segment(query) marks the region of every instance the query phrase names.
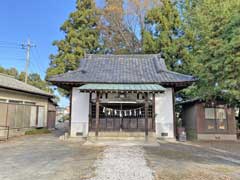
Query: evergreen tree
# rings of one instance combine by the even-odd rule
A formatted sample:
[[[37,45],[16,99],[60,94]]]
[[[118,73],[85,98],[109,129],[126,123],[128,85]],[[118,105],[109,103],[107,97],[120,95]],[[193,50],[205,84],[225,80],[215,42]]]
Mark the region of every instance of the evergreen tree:
[[[145,53],[161,53],[166,62],[167,66],[171,70],[177,71],[185,73],[189,73],[188,69],[189,63],[191,59],[188,52],[188,41],[185,41],[184,34],[181,21],[180,14],[177,8],[177,4],[175,1],[167,0],[161,0],[162,4],[148,11],[145,22],[148,28],[148,30],[143,33],[143,49]]]
[[[92,53],[97,51],[98,45],[99,33],[97,28],[97,24],[98,20],[97,10],[95,6],[95,2],[92,0],[77,0],[76,5],[76,11],[73,12],[60,28],[65,34],[65,38],[62,40],[53,42],[53,45],[58,48],[58,53],[50,56],[51,61],[50,66],[47,71],[47,77],[58,74],[64,73],[78,68],[80,62],[79,60],[83,57],[85,53]]]
[[[219,99],[229,103],[236,104],[240,102],[240,59],[240,17],[240,1],[216,0],[199,0],[197,4],[189,6],[187,17],[188,20],[187,25],[193,39],[193,42],[191,48],[191,53],[194,58],[191,64],[195,75],[199,77],[199,82],[188,91],[192,95],[201,97],[204,99],[211,101]]]
[[[235,14],[235,15],[231,17],[230,23],[224,28],[224,33],[223,38],[225,42],[221,49],[224,52],[226,52],[225,57],[224,66],[223,71],[224,69],[224,73],[222,77],[222,84],[221,82],[222,89],[227,90],[225,92],[227,99],[236,104],[240,107],[240,11]],[[240,114],[239,112],[239,116],[240,118]]]
[[[16,78],[18,77],[18,70],[16,68],[12,68],[6,69],[1,66],[0,67],[0,73],[5,74],[12,76]]]

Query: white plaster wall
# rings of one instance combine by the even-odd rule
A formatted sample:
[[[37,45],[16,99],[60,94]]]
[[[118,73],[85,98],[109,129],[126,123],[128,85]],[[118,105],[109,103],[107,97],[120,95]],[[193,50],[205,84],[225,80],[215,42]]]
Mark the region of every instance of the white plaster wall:
[[[156,115],[155,119],[156,125],[156,136],[160,138],[175,138],[174,135],[174,125],[173,108],[172,89],[173,88],[166,88],[166,89],[165,93],[160,94],[156,94],[155,99],[155,111]],[[163,133],[167,133],[167,136],[163,136],[162,132]]]
[[[71,121],[71,134],[70,132],[71,137],[79,137],[77,136],[87,137],[88,133],[89,114],[89,93],[80,93],[76,86],[72,90],[72,102]],[[80,135],[77,135],[78,134]]]

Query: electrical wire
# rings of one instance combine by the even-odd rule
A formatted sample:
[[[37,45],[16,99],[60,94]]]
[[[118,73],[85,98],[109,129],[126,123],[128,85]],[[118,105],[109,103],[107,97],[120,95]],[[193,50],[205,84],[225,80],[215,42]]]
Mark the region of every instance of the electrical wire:
[[[40,71],[45,73],[46,72],[41,63],[40,64],[38,60],[40,60],[40,55],[36,52],[38,52],[37,49],[38,48],[34,48],[35,51],[31,51],[34,58],[33,57],[33,61],[36,61],[33,63],[36,63],[36,65],[39,69]]]

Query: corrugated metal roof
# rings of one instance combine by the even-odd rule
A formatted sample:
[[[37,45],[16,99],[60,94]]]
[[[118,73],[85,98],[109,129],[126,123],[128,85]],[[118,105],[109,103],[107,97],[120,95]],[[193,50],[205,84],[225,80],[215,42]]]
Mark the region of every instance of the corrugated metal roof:
[[[160,85],[156,84],[85,84],[78,88],[81,91],[133,91],[150,92],[164,92],[165,90],[165,88]]]
[[[30,85],[16,79],[14,77],[3,74],[0,73],[0,87],[9,89],[23,91],[23,92],[32,93],[34,94],[46,96],[53,97],[53,95],[42,90]]]
[[[49,81],[55,84],[68,83],[80,83],[84,84],[89,83],[134,83],[138,84],[145,83],[153,84],[170,83],[193,82],[197,80],[195,77],[174,72],[167,70],[164,59],[161,58],[159,54],[155,55],[154,54],[150,55],[89,55],[85,58],[80,61],[80,68],[75,71],[68,72],[64,74],[54,76],[49,78]]]

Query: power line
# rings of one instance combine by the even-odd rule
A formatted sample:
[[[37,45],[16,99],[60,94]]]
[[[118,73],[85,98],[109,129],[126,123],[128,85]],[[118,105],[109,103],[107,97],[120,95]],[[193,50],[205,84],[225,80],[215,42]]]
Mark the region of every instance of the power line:
[[[14,49],[22,49],[21,46],[17,46],[5,45],[1,45],[0,43],[0,48]]]
[[[5,58],[2,60],[0,60],[0,64],[1,62],[5,62],[18,61],[22,61],[22,62],[26,59],[22,58]]]
[[[3,59],[3,60],[6,59],[25,59],[21,54],[16,56],[2,56],[0,53],[0,59]],[[2,60],[0,60],[0,61],[1,61]]]
[[[36,51],[32,51],[32,48],[37,46],[33,44],[32,44],[29,39],[27,43],[20,43],[5,41],[0,40],[0,48],[15,49],[25,49],[26,51],[26,59],[16,57],[14,58],[10,57],[12,58],[3,57],[3,58],[0,57],[1,59],[5,59],[4,60],[0,60],[0,63],[3,62],[17,61],[21,61],[26,60],[25,69],[25,81],[27,84],[28,68],[30,68],[31,70],[35,69],[35,71],[41,73],[45,74],[45,71],[43,67],[39,61],[36,60],[41,58],[37,50]],[[33,61],[30,62],[30,52],[32,52],[31,54],[34,56]]]
[[[31,71],[32,69],[32,72],[37,72],[38,71],[35,65],[34,66],[32,62],[30,62],[30,66],[29,67]]]
[[[40,59],[40,54],[37,48],[36,47],[35,51],[39,59]],[[42,65],[40,62],[40,66],[44,68],[42,69],[45,69]]]
[[[37,73],[38,71],[41,75],[41,73],[45,73],[45,72],[41,70],[37,64],[33,61],[31,61],[30,64],[31,66],[32,64],[32,68],[34,66]]]
[[[36,52],[38,52],[37,49],[38,48],[35,48],[32,54],[33,54],[34,58],[33,59],[35,64],[36,62],[36,65],[39,69],[40,71],[45,73],[45,67],[44,69],[41,63],[38,63],[40,62],[36,60],[40,60],[40,55]]]
[[[5,48],[15,48],[20,49],[21,48],[21,44],[20,43],[12,42],[4,41],[0,41],[0,47]]]
[[[6,41],[4,41],[0,40],[0,43],[8,44],[21,45],[21,43],[12,42]]]

